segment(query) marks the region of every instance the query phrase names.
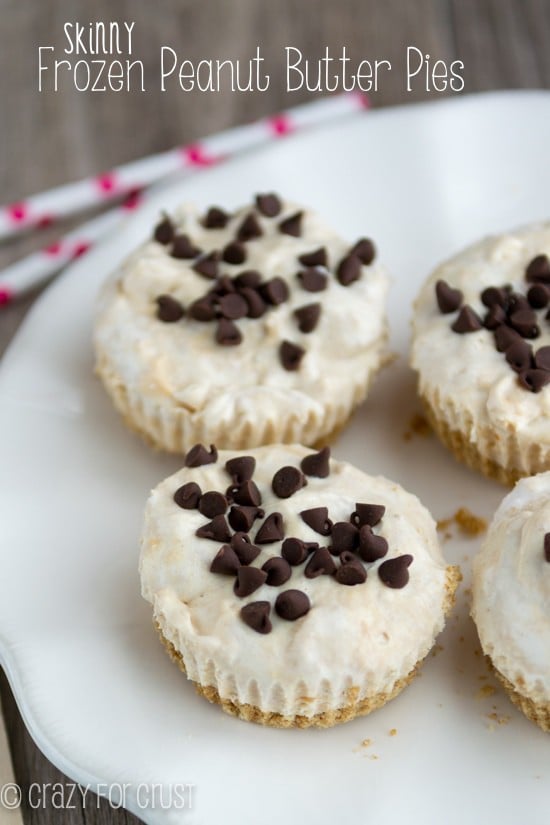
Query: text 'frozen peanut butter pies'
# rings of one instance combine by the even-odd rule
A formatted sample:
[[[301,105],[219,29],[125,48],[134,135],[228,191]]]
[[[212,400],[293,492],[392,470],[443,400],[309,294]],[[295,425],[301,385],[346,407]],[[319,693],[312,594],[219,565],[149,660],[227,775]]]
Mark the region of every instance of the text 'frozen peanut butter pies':
[[[130,256],[104,289],[95,330],[96,370],[126,423],[157,447],[182,454],[197,441],[237,450],[277,442],[317,443],[339,430],[366,395],[371,380],[385,358],[386,325],[385,304],[389,281],[385,268],[377,261],[373,243],[365,237],[350,245],[329,228],[310,210],[285,202],[274,194],[258,195],[252,203],[230,214],[215,206],[200,214],[189,206],[160,221],[149,240]]]
[[[152,604],[154,620],[164,645],[203,696],[242,719],[280,727],[330,726],[381,707],[410,682],[444,625],[460,575],[458,568],[445,565],[437,539],[435,523],[418,499],[384,477],[370,477],[348,463],[331,460],[328,447],[317,453],[298,445],[268,445],[241,454],[197,445],[187,453],[184,467],[152,490],[145,512],[140,563],[142,594]]]
[[[459,459],[488,475],[507,483],[550,468],[550,259],[550,223],[529,226],[514,232],[480,241],[438,267],[423,287],[416,301],[413,324],[412,365],[418,373],[419,392],[437,434]]]

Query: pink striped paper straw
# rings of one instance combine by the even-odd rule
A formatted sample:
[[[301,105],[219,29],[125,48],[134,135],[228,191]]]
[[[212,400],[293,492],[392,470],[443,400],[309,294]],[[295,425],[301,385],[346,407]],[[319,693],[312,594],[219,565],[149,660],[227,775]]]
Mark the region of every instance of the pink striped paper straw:
[[[32,228],[48,226],[61,219],[102,203],[121,198],[130,191],[144,188],[163,177],[182,169],[196,170],[206,167],[265,142],[346,114],[367,106],[369,100],[361,93],[349,93],[302,104],[276,115],[239,127],[223,131],[193,144],[179,147],[125,164],[109,171],[52,189],[17,202],[0,207],[0,240]]]

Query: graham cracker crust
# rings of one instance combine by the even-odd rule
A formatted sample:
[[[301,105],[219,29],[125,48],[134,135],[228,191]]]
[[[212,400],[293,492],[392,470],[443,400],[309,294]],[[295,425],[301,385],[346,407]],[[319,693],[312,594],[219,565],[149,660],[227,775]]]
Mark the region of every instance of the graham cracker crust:
[[[550,732],[550,702],[542,703],[538,703],[531,699],[522,695],[517,689],[494,665],[491,659],[487,656],[488,663],[496,676],[503,686],[508,696],[515,706],[519,708],[528,719],[536,724],[545,732]]]

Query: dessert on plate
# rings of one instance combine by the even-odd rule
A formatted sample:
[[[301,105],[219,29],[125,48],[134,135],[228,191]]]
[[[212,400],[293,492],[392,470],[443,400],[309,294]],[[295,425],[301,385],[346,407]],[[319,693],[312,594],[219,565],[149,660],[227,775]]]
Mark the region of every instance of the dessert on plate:
[[[241,719],[282,727],[328,726],[371,712],[395,696],[411,681],[445,623],[460,576],[458,568],[445,565],[438,542],[435,523],[418,499],[384,477],[370,477],[348,463],[331,460],[328,447],[316,452],[299,445],[270,445],[240,453],[197,445],[186,454],[184,467],[152,490],[145,512],[140,561],[142,594],[152,605],[155,625],[166,648],[204,697]]]

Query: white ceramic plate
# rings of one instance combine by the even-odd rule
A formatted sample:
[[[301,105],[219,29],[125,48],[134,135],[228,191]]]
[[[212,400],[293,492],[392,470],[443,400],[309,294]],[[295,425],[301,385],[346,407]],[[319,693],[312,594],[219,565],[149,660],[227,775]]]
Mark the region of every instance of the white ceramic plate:
[[[489,518],[505,490],[458,465],[433,438],[402,439],[416,406],[413,380],[405,362],[412,297],[433,264],[479,236],[548,216],[550,197],[550,93],[531,92],[486,95],[359,114],[322,131],[289,139],[161,191],[114,236],[71,268],[37,303],[5,357],[0,372],[0,655],[29,731],[45,754],[69,776],[91,785],[129,784],[124,803],[148,823],[346,823],[487,823],[546,823],[550,802],[550,739],[515,710],[498,688],[492,696],[482,686],[493,683],[479,654],[464,595],[477,542],[455,537],[444,544],[448,560],[462,564],[466,579],[458,608],[441,640],[443,650],[426,662],[421,676],[398,698],[374,714],[330,730],[271,730],[232,719],[200,698],[165,654],[153,631],[149,606],[140,599],[137,565],[141,512],[149,489],[179,466],[179,459],[156,454],[124,429],[92,371],[91,329],[94,301],[101,281],[138,241],[147,236],[161,207],[171,208],[183,199],[232,207],[269,188],[315,206],[349,239],[369,233],[395,276],[390,308],[392,344],[401,357],[379,377],[369,400],[334,447],[334,454],[374,473],[382,472],[418,494],[439,520],[462,506]],[[175,785],[194,784],[191,809],[180,810]],[[145,787],[139,783],[162,783],[164,796]]]

